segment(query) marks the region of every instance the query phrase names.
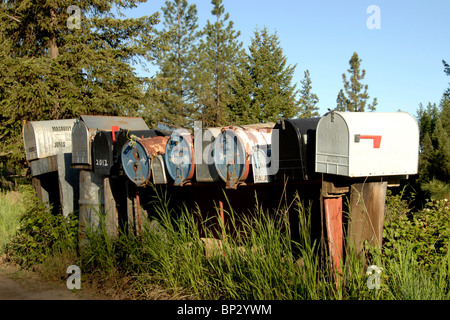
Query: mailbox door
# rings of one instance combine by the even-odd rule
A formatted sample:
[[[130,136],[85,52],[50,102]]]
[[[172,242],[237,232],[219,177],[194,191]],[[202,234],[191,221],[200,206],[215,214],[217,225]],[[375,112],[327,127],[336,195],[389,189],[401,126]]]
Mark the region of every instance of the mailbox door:
[[[234,129],[224,129],[220,135],[216,138],[214,148],[214,163],[217,171],[221,179],[226,182],[228,188],[236,188],[238,183],[247,179],[250,167],[249,155],[251,148],[251,142],[243,129],[236,128]]]
[[[113,162],[113,145],[112,132],[98,131],[95,136],[93,140],[92,146],[93,160],[93,169],[96,174],[103,175],[110,175]]]
[[[151,165],[150,160],[144,147],[139,141],[133,141],[129,140],[124,146],[122,152],[122,163],[124,171],[128,178],[138,186],[143,186],[150,177],[151,173]]]
[[[194,156],[193,139],[189,133],[184,133],[174,132],[167,143],[165,151],[165,160],[167,171],[173,180],[175,185],[179,186],[183,185],[186,181],[191,180],[194,176],[195,165],[194,160]]]
[[[349,176],[349,140],[349,129],[345,120],[338,112],[330,112],[322,117],[318,124],[316,136],[316,153],[315,168],[316,172],[326,173],[347,176]]]
[[[116,173],[120,170],[122,155],[122,151],[125,144],[129,141],[135,140],[137,138],[142,139],[159,136],[164,136],[164,134],[157,130],[136,130],[120,129],[116,134],[116,141],[113,148],[113,160],[114,164],[112,170],[112,171]]]
[[[90,138],[90,133],[88,128],[83,121],[77,121],[73,128],[72,135],[72,165],[82,165],[89,166],[91,157]]]

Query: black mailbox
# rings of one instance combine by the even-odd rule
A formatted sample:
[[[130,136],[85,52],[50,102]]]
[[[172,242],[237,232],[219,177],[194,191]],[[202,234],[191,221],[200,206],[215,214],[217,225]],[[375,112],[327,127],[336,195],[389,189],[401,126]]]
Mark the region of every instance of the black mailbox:
[[[113,149],[114,145],[113,132],[107,131],[98,131],[94,137],[92,144],[93,166],[93,170],[96,174],[101,175],[110,175],[111,169],[113,165]]]
[[[276,180],[283,180],[286,176],[290,180],[308,180],[313,178],[315,174],[314,166],[316,130],[320,117],[315,118],[291,119],[279,120],[273,129],[279,130],[279,169],[276,175]]]

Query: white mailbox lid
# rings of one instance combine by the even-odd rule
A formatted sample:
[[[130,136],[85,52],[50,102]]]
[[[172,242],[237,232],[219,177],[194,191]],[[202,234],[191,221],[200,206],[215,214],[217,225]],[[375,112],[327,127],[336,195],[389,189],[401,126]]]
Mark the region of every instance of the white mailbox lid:
[[[60,153],[72,153],[72,129],[76,120],[77,119],[66,119],[63,120],[26,121],[23,127],[23,135],[25,150],[25,154],[28,161],[45,158],[56,155]]]
[[[316,172],[334,174],[352,177],[384,176],[418,174],[419,143],[419,130],[417,122],[411,115],[405,112],[386,113],[376,112],[341,112],[333,111],[323,116],[318,125],[316,135],[316,153],[315,168]]]

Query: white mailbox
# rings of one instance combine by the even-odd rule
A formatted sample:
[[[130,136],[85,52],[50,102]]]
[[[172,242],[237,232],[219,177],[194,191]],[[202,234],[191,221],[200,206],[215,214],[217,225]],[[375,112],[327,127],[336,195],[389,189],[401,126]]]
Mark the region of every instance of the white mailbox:
[[[418,170],[419,144],[419,130],[417,122],[410,114],[403,112],[388,113],[368,112],[341,112],[333,111],[324,115],[318,123],[316,136],[315,172],[324,173],[353,177],[384,176],[391,176],[417,174]]]

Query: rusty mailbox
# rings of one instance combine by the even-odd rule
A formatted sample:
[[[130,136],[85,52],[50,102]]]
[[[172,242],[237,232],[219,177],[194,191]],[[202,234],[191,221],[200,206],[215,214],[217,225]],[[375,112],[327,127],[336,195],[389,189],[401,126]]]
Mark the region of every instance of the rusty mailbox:
[[[289,119],[279,120],[275,126],[279,133],[279,168],[275,178],[282,181],[286,178],[292,180],[307,180],[313,178],[315,174],[314,165],[316,129],[320,119],[321,118]]]
[[[194,144],[192,135],[187,129],[177,129],[171,133],[169,141],[167,143],[165,153],[165,162],[167,170],[170,176],[174,181],[174,185],[181,186],[191,181],[194,177],[195,168],[194,155]]]
[[[215,139],[214,146],[214,164],[220,177],[226,184],[227,188],[235,189],[238,185],[243,183],[249,176],[252,170],[255,183],[269,182],[269,175],[264,173],[270,154],[272,124],[256,124],[258,125],[232,126],[223,128],[220,135]]]
[[[149,129],[144,120],[139,117],[99,116],[83,115],[77,121],[74,126],[72,133],[72,167],[84,169],[92,170],[94,166],[92,154],[92,143],[97,132],[100,131],[112,132],[114,130],[124,129],[141,130],[149,130]],[[105,135],[98,139],[111,140]]]
[[[60,204],[64,217],[77,209],[78,183],[78,171],[70,168],[72,147],[72,129],[77,119],[66,119],[64,120],[28,121],[24,123],[23,130],[23,135],[26,159],[29,161],[34,188],[39,199],[43,202],[51,203],[55,210]]]
[[[152,180],[156,184],[162,184],[167,183],[164,167],[161,167],[161,156],[165,153],[167,141],[169,140],[169,136],[157,136],[143,139],[130,140],[123,146],[122,153],[122,163],[123,169],[128,178],[138,186],[144,186],[151,177],[153,172],[156,179]]]

